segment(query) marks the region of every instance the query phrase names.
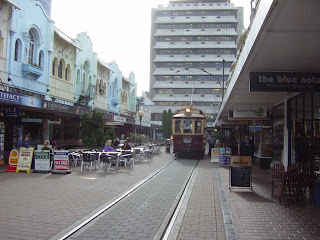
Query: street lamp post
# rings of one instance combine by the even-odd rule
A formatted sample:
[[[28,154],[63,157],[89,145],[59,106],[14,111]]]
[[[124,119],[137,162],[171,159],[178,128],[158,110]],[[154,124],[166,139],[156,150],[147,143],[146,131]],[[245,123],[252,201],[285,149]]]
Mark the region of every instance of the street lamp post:
[[[140,124],[140,147],[142,144],[142,132],[141,129],[142,131],[141,127],[141,123],[143,115],[144,114],[142,110],[139,110],[138,113]]]

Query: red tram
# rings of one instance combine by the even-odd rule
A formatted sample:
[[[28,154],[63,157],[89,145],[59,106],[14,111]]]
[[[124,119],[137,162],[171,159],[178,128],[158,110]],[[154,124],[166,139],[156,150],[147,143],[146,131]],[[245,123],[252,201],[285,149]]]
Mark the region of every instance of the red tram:
[[[173,117],[172,125],[173,131],[173,151],[178,159],[182,157],[187,158],[193,158],[200,159],[204,157],[205,145],[204,133],[206,125],[206,117],[202,110],[190,108],[184,108],[176,111]]]

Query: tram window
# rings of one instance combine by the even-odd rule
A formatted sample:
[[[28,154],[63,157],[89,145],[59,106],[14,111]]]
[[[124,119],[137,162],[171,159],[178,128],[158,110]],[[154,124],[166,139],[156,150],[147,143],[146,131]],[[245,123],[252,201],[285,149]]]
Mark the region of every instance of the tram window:
[[[201,121],[195,121],[195,133],[201,133]]]
[[[175,121],[175,133],[181,133],[181,121],[180,120],[178,121],[179,120]]]
[[[192,133],[192,120],[184,120],[183,132],[186,133]]]

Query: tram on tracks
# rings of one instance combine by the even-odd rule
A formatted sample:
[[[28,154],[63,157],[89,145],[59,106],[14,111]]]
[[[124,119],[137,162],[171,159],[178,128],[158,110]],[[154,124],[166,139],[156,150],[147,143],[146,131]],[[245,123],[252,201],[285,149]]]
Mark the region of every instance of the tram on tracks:
[[[175,157],[180,158],[191,158],[200,159],[204,157],[205,148],[205,144],[204,133],[206,126],[206,117],[202,110],[197,109],[191,108],[187,108],[176,110],[175,115],[173,115],[172,125],[173,133],[172,137],[173,139],[173,152],[175,153]]]

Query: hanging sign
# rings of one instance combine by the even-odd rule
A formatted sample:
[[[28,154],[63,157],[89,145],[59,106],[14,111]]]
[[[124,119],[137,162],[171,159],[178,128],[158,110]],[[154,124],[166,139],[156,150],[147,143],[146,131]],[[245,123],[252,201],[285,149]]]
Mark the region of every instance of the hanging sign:
[[[35,167],[34,172],[49,172],[50,170],[50,151],[48,150],[35,150]]]
[[[32,162],[33,152],[34,148],[32,147],[29,148],[21,147],[19,153],[19,158],[18,160],[16,172],[23,171],[27,171],[25,172],[30,173],[31,164]]]
[[[316,91],[320,91],[320,73],[313,73],[291,72],[250,72],[250,85],[249,89],[253,92],[293,92]]]
[[[6,171],[7,172],[16,172],[17,165],[19,157],[19,151],[17,149],[13,149],[12,151],[11,149],[9,156],[8,167]]]
[[[69,152],[67,151],[54,151],[54,171],[53,169],[52,173],[70,173],[69,168],[69,158],[68,156]]]
[[[267,113],[267,106],[265,105],[235,105],[233,108],[232,117],[229,112],[228,120],[229,119],[266,119],[268,118]]]

